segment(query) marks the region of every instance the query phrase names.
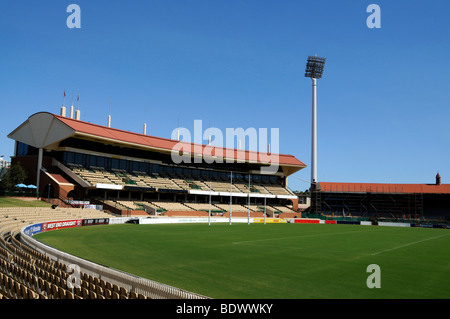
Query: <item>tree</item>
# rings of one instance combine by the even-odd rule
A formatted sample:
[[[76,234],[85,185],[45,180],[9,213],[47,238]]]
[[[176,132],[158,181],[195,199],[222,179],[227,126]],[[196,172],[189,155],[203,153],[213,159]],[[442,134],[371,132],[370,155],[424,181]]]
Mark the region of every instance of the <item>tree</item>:
[[[13,165],[9,168],[9,169],[4,175],[0,183],[0,192],[10,191],[15,189],[15,185],[22,183],[26,180],[27,176],[26,172],[22,166],[18,163]]]

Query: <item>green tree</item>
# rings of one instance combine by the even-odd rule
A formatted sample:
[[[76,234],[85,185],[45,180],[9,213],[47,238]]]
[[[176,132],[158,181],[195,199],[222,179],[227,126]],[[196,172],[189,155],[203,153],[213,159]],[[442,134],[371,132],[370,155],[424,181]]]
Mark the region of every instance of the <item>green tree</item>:
[[[24,183],[27,177],[26,171],[24,169],[19,163],[12,165],[9,169],[4,175],[0,183],[0,192],[3,193],[6,191],[10,191],[15,189],[15,185],[22,183]]]

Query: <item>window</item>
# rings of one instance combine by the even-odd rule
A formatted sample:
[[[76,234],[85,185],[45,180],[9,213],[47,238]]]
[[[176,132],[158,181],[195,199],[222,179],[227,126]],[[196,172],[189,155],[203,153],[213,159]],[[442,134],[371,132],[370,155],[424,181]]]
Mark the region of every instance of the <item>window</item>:
[[[63,155],[63,164],[74,164],[75,162],[74,157],[74,153],[70,152],[64,152]]]
[[[128,171],[128,161],[124,160],[119,160],[120,169],[126,171]]]
[[[111,159],[111,169],[115,169],[116,170],[120,168],[119,164],[119,160],[117,159],[113,159],[115,158]]]
[[[106,169],[106,164],[105,166],[106,159],[103,157],[97,157],[97,166],[102,168]]]
[[[93,166],[96,167],[97,165],[96,156],[88,156],[89,166]]]
[[[38,154],[38,149],[21,142],[17,142],[16,154],[17,156],[36,155]]]
[[[75,153],[74,154],[74,163],[82,166],[86,166],[84,164],[84,159],[83,161],[84,157],[83,154]]]

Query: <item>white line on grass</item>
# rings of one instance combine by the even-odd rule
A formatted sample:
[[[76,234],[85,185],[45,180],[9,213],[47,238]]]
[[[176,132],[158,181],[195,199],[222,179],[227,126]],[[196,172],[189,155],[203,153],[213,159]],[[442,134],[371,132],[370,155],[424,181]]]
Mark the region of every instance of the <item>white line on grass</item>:
[[[417,241],[408,243],[403,245],[398,246],[388,249],[377,252],[376,253],[372,253],[372,255],[377,255],[386,252],[391,251],[405,247],[419,243],[435,239],[443,237],[449,235],[447,234],[443,234],[445,235],[437,236],[433,237]]]
[[[263,239],[257,240],[242,241],[236,242],[232,242],[232,244],[243,244],[259,242],[270,241],[280,240],[296,238],[316,237],[323,236],[336,235],[352,233],[367,232],[367,230],[361,230],[359,231],[350,231],[331,233],[323,233],[317,234],[303,235],[286,237],[270,238]]]

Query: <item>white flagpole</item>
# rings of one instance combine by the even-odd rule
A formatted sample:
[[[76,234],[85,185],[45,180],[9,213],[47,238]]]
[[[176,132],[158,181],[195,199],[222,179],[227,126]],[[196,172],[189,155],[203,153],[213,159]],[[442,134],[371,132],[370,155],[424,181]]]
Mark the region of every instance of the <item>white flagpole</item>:
[[[230,205],[229,220],[229,224],[231,225],[232,209],[232,170],[230,173]]]
[[[250,223],[250,184],[251,176],[249,173],[249,179],[248,194],[248,226]]]
[[[264,224],[266,224],[266,195],[264,198]]]
[[[210,173],[209,189],[209,207],[208,222],[209,227],[211,223],[211,221],[210,223],[211,209],[211,171]]]

